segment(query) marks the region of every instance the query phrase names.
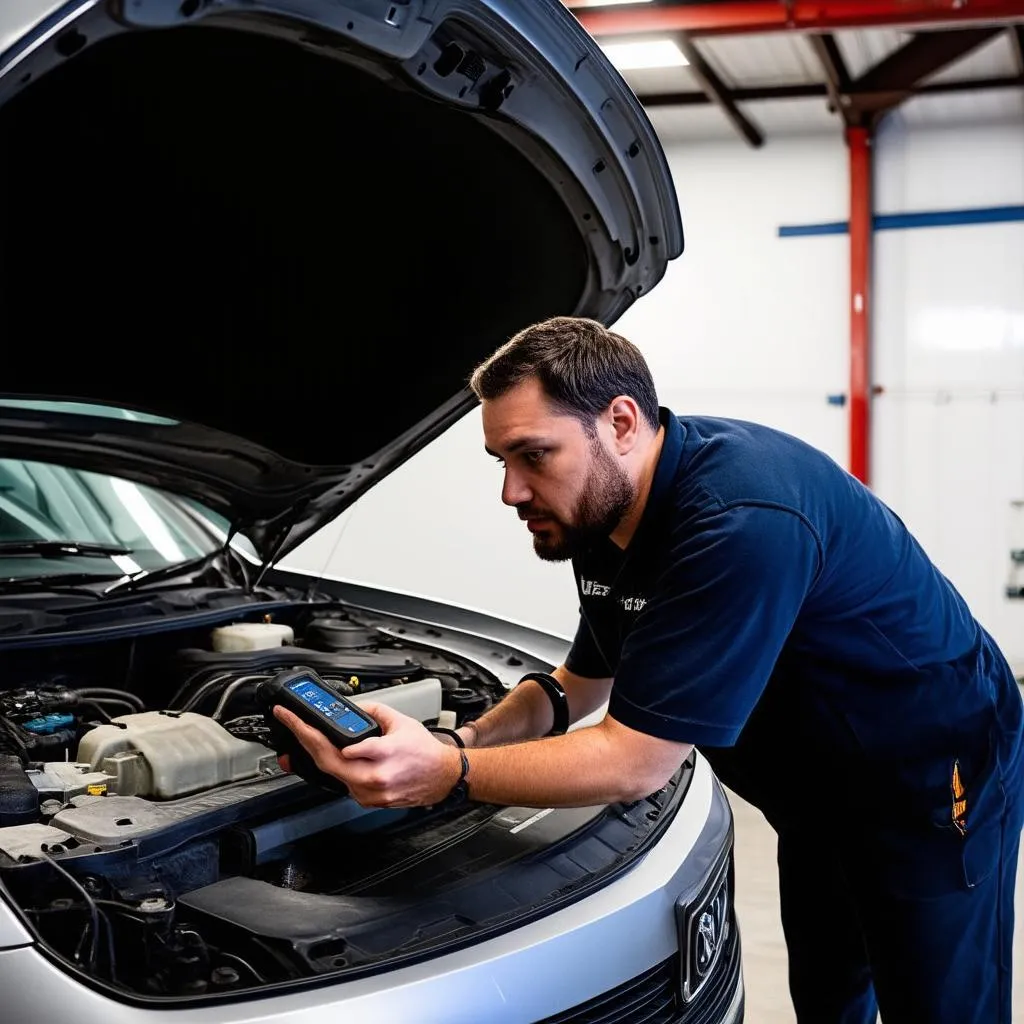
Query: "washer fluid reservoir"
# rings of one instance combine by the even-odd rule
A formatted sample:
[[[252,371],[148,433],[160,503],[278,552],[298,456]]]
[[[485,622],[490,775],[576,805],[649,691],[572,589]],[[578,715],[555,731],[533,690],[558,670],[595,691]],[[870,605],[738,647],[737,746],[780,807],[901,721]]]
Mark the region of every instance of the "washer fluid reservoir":
[[[294,641],[294,631],[290,626],[274,623],[247,623],[243,622],[217,628],[212,632],[212,647],[215,652],[233,652],[269,649],[285,645],[292,645]]]

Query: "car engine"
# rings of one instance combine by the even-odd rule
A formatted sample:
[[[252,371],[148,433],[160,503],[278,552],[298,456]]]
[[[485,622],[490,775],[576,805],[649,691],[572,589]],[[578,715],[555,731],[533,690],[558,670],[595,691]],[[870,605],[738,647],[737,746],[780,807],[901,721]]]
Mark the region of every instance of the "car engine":
[[[345,857],[378,831],[395,834],[429,819],[432,811],[371,811],[281,770],[253,696],[257,683],[282,671],[307,666],[352,701],[385,703],[429,726],[455,727],[488,709],[504,692],[504,684],[481,664],[334,608],[266,621],[233,623],[204,632],[132,643],[127,679],[94,650],[67,654],[41,679],[20,678],[0,693],[0,882],[46,943],[85,973],[139,993],[181,995],[302,977],[338,966],[338,956],[290,939],[280,949],[245,941],[246,951],[223,929],[223,918],[237,918],[247,900],[302,899],[316,903],[316,914],[338,920],[335,903],[364,867]]]

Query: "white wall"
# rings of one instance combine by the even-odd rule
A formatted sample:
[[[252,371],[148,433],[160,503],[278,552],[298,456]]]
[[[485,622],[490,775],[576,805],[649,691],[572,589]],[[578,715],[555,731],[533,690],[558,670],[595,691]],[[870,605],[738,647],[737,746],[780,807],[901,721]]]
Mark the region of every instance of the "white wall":
[[[640,345],[651,366],[662,402],[677,411],[739,417],[766,423],[807,439],[841,461],[846,459],[848,424],[844,409],[827,404],[827,396],[847,390],[847,338],[848,246],[843,236],[779,239],[779,225],[843,220],[847,203],[847,152],[838,135],[778,140],[755,152],[738,139],[668,149],[681,203],[686,241],[686,253],[671,266],[664,282],[625,315],[616,328]]]
[[[1024,222],[878,232],[875,241],[874,379],[886,389],[874,403],[873,482],[877,493],[898,512],[1019,669],[1024,674],[1024,601],[1005,598],[1015,523],[1024,513],[1011,502],[1024,500]],[[959,125],[955,130],[908,129],[903,118],[894,118],[884,124],[876,145],[875,208],[882,213],[1024,204],[1024,124]]]
[[[683,207],[687,249],[659,286],[616,325],[642,348],[652,367],[662,402],[679,411],[735,416],[767,423],[801,436],[846,465],[849,411],[826,400],[848,389],[848,238],[842,235],[779,239],[778,226],[846,220],[848,212],[847,152],[838,131],[828,135],[771,139],[763,149],[754,151],[737,139],[666,146]],[[875,404],[875,475],[878,492],[902,515],[1010,654],[1024,662],[1023,609],[1001,599],[1009,562],[1005,537],[1010,495],[1024,498],[1023,400],[1024,224],[882,233],[876,246],[876,378],[887,390]],[[529,534],[499,499],[500,473],[483,451],[478,411],[359,502],[352,512],[292,556],[289,563],[480,608],[569,635],[576,626],[576,600],[569,567],[543,564],[532,555]],[[908,132],[895,123],[877,142],[877,210],[886,212],[1024,202],[1024,128]],[[974,396],[1003,391],[994,403]]]

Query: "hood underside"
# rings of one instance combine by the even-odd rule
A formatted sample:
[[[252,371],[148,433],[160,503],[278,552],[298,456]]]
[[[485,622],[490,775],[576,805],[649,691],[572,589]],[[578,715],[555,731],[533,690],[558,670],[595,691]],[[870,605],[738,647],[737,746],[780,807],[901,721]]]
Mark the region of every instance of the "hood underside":
[[[91,16],[47,41],[48,64],[33,72],[27,57],[4,68],[0,94],[0,187],[7,207],[0,230],[0,306],[10,361],[0,388],[5,395],[97,403],[158,414],[168,422],[115,419],[0,405],[2,453],[83,466],[194,496],[231,519],[267,558],[295,545],[473,405],[464,384],[475,364],[522,326],[550,315],[579,313],[611,322],[681,247],[677,215],[670,203],[666,231],[645,221],[629,182],[607,165],[608,192],[632,215],[632,234],[609,222],[614,203],[595,203],[562,156],[518,125],[484,87],[503,59],[493,39],[479,45],[478,66],[438,67],[445,53],[472,54],[467,40],[484,39],[462,22],[436,26],[420,52],[434,63],[374,59],[369,50],[300,25],[244,17],[130,32],[99,7]],[[415,85],[418,74],[481,94],[472,109]],[[648,166],[663,169],[652,135],[641,142]],[[521,60],[507,81],[527,77]]]

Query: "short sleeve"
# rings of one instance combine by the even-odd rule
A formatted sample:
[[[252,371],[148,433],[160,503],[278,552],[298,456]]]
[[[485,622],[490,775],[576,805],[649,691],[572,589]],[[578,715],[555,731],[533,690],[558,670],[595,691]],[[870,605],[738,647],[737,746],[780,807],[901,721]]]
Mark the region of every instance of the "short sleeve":
[[[575,637],[565,662],[566,668],[575,675],[590,679],[606,679],[614,675],[614,666],[610,665],[593,634],[591,626],[587,623],[581,612],[581,616]]]
[[[817,534],[800,514],[779,507],[746,504],[733,506],[676,527],[669,537],[665,568],[657,580],[645,608],[625,642],[610,699],[609,715],[631,728],[663,739],[721,747],[733,745],[762,693],[818,573],[822,554]]]

